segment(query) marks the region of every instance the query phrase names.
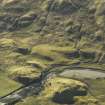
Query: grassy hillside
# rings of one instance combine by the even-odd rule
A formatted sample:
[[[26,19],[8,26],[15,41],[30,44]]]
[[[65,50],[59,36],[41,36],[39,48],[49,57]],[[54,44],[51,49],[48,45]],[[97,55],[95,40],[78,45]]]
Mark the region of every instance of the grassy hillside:
[[[0,3],[0,84],[2,84],[0,87],[0,96],[7,94],[12,91],[23,85],[19,78],[27,78],[31,80],[38,78],[43,70],[47,70],[50,67],[54,68],[58,66],[60,67],[59,72],[61,68],[62,70],[62,66],[79,66],[87,68],[100,69],[103,73],[105,69],[105,11],[105,4],[104,0],[1,0]],[[99,105],[98,102],[102,102],[101,105],[105,104],[100,96],[104,97],[104,88],[105,88],[104,83],[104,79],[100,80],[90,80],[88,81],[93,88],[92,90],[95,95],[95,98],[91,95],[87,95],[82,97],[80,96],[75,99],[75,105],[90,105]],[[59,105],[59,103],[53,102],[51,101],[50,97],[45,98],[43,95],[48,94],[52,95],[53,92],[55,95],[55,90],[51,89],[52,93],[47,93],[49,87],[45,87],[45,89],[40,96],[36,97],[37,96],[32,96],[28,97],[21,102],[17,103],[17,105],[32,105],[37,102],[37,105]],[[61,81],[66,80],[63,78],[59,78]],[[56,85],[55,80],[52,84]],[[64,87],[66,83],[62,83]],[[92,96],[93,100],[90,102]],[[99,96],[97,99],[97,93]],[[102,85],[103,87],[98,87]],[[83,97],[85,101],[82,100]],[[46,92],[45,94],[43,92]]]

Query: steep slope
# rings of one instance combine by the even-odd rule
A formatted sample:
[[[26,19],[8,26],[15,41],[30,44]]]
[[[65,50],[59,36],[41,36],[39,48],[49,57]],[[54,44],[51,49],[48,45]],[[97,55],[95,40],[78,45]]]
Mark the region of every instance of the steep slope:
[[[41,74],[44,70],[48,70],[48,68],[53,68],[57,67],[62,67],[55,71],[59,72],[63,66],[76,66],[88,68],[99,69],[101,72],[105,70],[105,27],[105,0],[0,0],[0,75],[4,76],[0,82],[1,83],[5,82],[5,77],[7,81],[8,79],[8,83],[1,86],[0,92],[3,96],[7,92],[10,92],[20,86],[25,84],[27,78],[27,83],[31,82],[35,79],[41,76]],[[97,89],[99,82],[98,80],[95,80],[94,87]],[[80,104],[78,101],[76,104],[80,105],[82,100],[78,98],[77,100],[80,100]],[[87,100],[88,96],[83,98]],[[8,88],[11,88],[10,91],[8,91]],[[2,92],[2,87],[4,89]],[[15,82],[12,81],[15,80]],[[33,101],[33,96],[32,99]],[[42,102],[43,104],[43,99]]]

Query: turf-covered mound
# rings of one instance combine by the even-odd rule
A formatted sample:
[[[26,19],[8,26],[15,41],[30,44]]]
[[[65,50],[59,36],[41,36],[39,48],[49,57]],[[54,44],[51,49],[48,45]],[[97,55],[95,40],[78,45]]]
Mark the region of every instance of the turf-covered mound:
[[[41,97],[38,98],[42,98],[43,96],[43,99],[50,98],[51,98],[51,101],[56,102],[54,103],[65,104],[69,104],[74,102],[74,97],[77,96],[83,96],[87,95],[87,85],[79,81],[70,79],[57,77],[53,77],[53,78],[48,79],[45,84],[43,90],[41,94]]]
[[[12,67],[8,70],[9,74],[9,75],[11,78],[12,79],[13,79],[19,82],[24,84],[28,84],[34,80],[40,79],[39,78],[41,74],[41,72],[31,67],[25,66],[14,66]]]

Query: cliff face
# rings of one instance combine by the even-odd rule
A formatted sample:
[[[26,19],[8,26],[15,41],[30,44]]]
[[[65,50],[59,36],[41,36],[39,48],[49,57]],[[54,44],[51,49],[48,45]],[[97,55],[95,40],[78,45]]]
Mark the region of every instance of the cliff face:
[[[2,75],[9,80],[13,79],[19,82],[19,78],[28,78],[29,81],[39,77],[41,72],[49,67],[65,66],[76,65],[91,68],[105,69],[105,31],[105,0],[0,0],[0,75]],[[9,88],[10,84],[7,84],[7,86],[1,87],[0,90]],[[83,100],[77,99],[81,101],[76,103],[79,105]],[[2,82],[6,81],[2,77]],[[18,84],[12,87],[16,88]],[[89,97],[83,97],[87,99]],[[41,99],[41,100],[43,104],[43,100]],[[48,103],[51,104],[56,104],[52,103]],[[84,104],[88,104],[88,102]],[[52,92],[55,94],[57,93]],[[33,96],[32,99],[33,101]],[[93,104],[96,105],[98,104]]]

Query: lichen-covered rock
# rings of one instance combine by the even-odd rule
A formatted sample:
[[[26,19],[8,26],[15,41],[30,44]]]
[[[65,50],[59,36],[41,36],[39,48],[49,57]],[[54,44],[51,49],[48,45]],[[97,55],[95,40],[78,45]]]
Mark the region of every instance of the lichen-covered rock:
[[[59,11],[60,12],[61,11],[65,13],[68,12],[72,13],[75,9],[75,7],[73,6],[71,1],[67,0],[59,0],[57,1],[53,4],[52,9],[54,11]]]
[[[17,47],[15,51],[16,52],[17,52],[24,55],[30,54],[31,50],[30,48],[26,47]]]
[[[97,30],[99,31],[96,31],[95,36],[95,41],[103,41],[103,37],[104,39],[103,34],[105,33],[101,30]]]
[[[86,1],[82,0],[72,0],[74,1],[68,0],[54,0],[56,1],[52,0],[46,0],[43,5],[45,6],[42,8],[48,10],[53,11],[58,13],[62,13],[66,14],[66,13],[70,14],[74,12],[80,8],[82,6],[86,5],[87,4],[87,0]]]
[[[11,47],[12,48],[16,46],[16,42],[12,39],[7,38],[4,38],[0,39],[0,47],[4,47],[3,48],[7,47]]]
[[[32,23],[36,18],[37,17],[35,13],[33,12],[29,12],[31,13],[26,14],[23,16],[19,18],[18,23],[18,25],[17,23],[18,27],[25,27],[31,25],[29,24],[33,24]]]
[[[97,7],[96,15],[98,16],[102,16],[105,15],[105,2],[103,1],[104,2],[100,2]],[[103,0],[101,0],[101,1],[102,1]]]
[[[5,5],[10,5],[11,4],[12,5],[20,1],[21,0],[2,0],[2,4]]]
[[[48,0],[44,2],[46,2],[46,4],[47,6],[48,4],[47,9],[53,11],[57,12],[61,13],[59,12],[64,13],[71,13],[75,11],[76,7],[76,6],[73,5],[71,1],[72,0],[58,0],[52,1],[52,2],[51,4],[49,0]]]
[[[80,52],[80,56],[85,59],[94,59],[96,56],[96,52],[94,51],[89,52],[91,51],[85,51],[81,50]]]
[[[37,79],[35,80],[39,79],[39,78],[41,74],[41,72],[34,68],[27,66],[12,66],[14,67],[10,67],[8,71],[9,73],[10,78],[11,78],[24,84],[31,82],[31,81]]]
[[[99,105],[100,104],[98,99],[93,98],[95,97],[90,96],[86,96],[84,97],[75,97],[75,105]]]
[[[41,99],[43,96],[43,100],[45,98],[51,98],[52,100],[53,101],[57,103],[69,104],[74,102],[74,96],[83,96],[87,95],[87,85],[77,80],[68,79],[66,78],[57,77],[53,77],[49,79],[48,79],[45,84],[44,87],[44,89],[41,94]]]
[[[81,28],[81,24],[77,23],[73,24],[69,22],[66,24],[68,24],[66,28],[65,29],[65,33],[66,31],[69,35],[75,33],[75,34],[79,33]],[[77,38],[79,36],[78,34]]]
[[[103,26],[104,28],[105,23],[104,25],[105,19],[104,20],[105,16],[105,2],[102,0],[98,1],[98,0],[95,1],[96,9],[96,13],[95,14],[96,18],[96,22],[98,25],[98,26],[102,28]]]
[[[76,85],[78,86],[71,87],[73,86],[69,87],[66,87],[66,86],[61,90],[55,93],[54,98],[53,96],[53,101],[59,103],[67,104],[72,103],[74,103],[74,98],[73,100],[74,96],[85,96],[87,93],[86,89],[83,87]]]

